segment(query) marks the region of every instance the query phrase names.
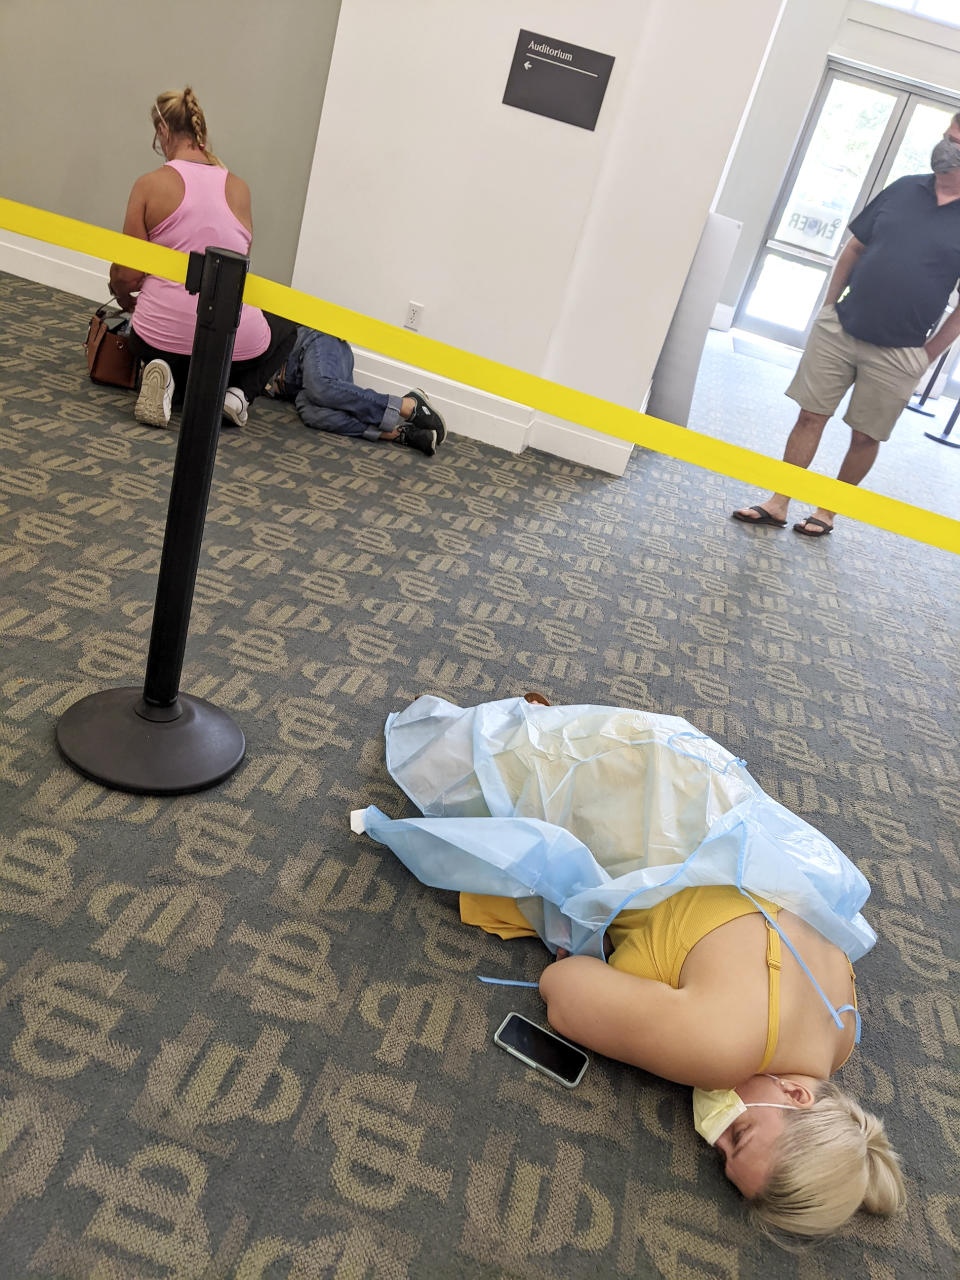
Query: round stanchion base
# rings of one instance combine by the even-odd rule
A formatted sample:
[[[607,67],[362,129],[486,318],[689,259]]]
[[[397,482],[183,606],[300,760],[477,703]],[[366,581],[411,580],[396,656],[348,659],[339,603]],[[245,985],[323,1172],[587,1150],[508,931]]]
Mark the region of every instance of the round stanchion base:
[[[64,757],[84,775],[111,788],[142,794],[166,795],[183,794],[208,788],[223,780],[241,763],[246,749],[243,732],[225,712],[201,698],[179,694],[180,714],[176,719],[145,718],[141,688],[119,688],[92,694],[72,705],[59,720],[56,730],[56,741]]]
[[[936,415],[935,411],[926,410],[918,405],[907,404],[905,409],[928,417],[935,417]]]
[[[960,448],[960,439],[953,440],[943,435],[936,435],[925,431],[924,436],[938,443],[954,448]]]

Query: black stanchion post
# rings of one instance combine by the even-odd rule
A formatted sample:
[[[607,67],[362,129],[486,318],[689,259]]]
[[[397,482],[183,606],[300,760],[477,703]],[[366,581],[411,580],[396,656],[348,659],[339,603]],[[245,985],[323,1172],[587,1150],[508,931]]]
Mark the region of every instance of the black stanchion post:
[[[929,432],[925,432],[925,437],[943,445],[954,448],[960,448],[960,440],[952,440],[949,438],[958,418],[960,415],[960,401],[959,399],[952,411],[941,435],[939,436]]]
[[[227,714],[205,700],[180,693],[179,687],[207,504],[215,462],[224,395],[227,385],[248,259],[226,249],[209,248],[204,255],[191,254],[187,290],[199,293],[197,321],[172,482],[143,690],[123,687],[91,695],[70,706],[57,725],[56,738],[63,755],[83,774],[117,789],[150,794],[178,794],[210,787],[230,774],[244,757],[244,734]]]
[[[907,404],[906,408],[913,412],[932,417],[935,416],[934,412],[923,408],[950,354],[950,347],[941,356],[932,372],[927,384],[920,395],[916,405]]]
[[[170,495],[143,694],[146,711],[171,709],[176,704],[206,511],[216,455],[222,411],[248,260],[230,251],[209,249],[203,259],[197,324],[185,397],[181,428]]]

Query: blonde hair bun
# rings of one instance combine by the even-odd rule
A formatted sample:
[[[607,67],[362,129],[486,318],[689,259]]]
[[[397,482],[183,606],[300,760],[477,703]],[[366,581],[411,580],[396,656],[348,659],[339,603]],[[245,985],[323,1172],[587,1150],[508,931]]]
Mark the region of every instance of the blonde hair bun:
[[[155,129],[159,129],[162,122],[170,135],[186,137],[199,149],[204,152],[210,162],[222,166],[219,160],[208,147],[207,128],[205,117],[194,92],[188,85],[181,91],[166,91],[158,94],[151,111],[151,116]]]
[[[906,1196],[899,1157],[888,1139],[883,1122],[875,1115],[864,1112],[868,1168],[868,1178],[862,1206],[867,1211],[874,1214],[887,1215],[899,1212],[905,1205]]]
[[[752,1205],[763,1226],[801,1236],[824,1236],[840,1228],[861,1208],[875,1214],[891,1214],[902,1210],[906,1197],[899,1158],[888,1140],[882,1121],[829,1081],[819,1081],[812,1106],[787,1114],[776,1160],[766,1186]]]

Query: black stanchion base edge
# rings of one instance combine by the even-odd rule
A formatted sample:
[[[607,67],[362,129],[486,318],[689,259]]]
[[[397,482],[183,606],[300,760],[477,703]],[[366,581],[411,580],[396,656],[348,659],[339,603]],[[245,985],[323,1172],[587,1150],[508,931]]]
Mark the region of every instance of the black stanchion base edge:
[[[907,404],[905,409],[928,417],[935,417],[937,412],[926,410],[916,405]]]
[[[142,700],[142,688],[119,688],[91,694],[69,707],[56,726],[56,741],[64,757],[84,775],[111,788],[142,794],[164,795],[183,794],[211,787],[231,774],[244,758],[245,740],[242,731],[225,712],[203,699],[180,693],[181,715],[173,720],[146,719],[136,711]]]
[[[938,443],[954,448],[960,448],[960,439],[956,440],[952,440],[942,435],[936,435],[925,431],[924,436]]]

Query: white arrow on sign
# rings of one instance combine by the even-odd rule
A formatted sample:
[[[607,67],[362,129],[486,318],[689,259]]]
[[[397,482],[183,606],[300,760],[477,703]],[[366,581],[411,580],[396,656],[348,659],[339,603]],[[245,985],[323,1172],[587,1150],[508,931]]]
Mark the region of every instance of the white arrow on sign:
[[[523,65],[524,70],[525,69],[530,69],[532,64],[528,61],[525,61]]]

